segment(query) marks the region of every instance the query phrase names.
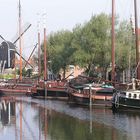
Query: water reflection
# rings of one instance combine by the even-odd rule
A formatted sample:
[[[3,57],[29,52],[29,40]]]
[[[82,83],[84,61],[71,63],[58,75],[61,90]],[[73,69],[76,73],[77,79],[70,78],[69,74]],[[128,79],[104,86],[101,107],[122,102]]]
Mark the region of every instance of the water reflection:
[[[8,125],[8,124],[13,122],[13,119],[15,115],[15,103],[13,103],[7,102],[3,100],[0,105],[0,119],[3,126]]]
[[[8,140],[9,138],[12,140],[137,140],[139,137],[140,125],[139,127],[140,119],[140,114],[127,114],[129,113],[112,114],[111,110],[90,108],[90,110],[87,108],[71,107],[65,103],[52,101],[45,101],[35,100],[38,102],[32,102],[29,100],[15,99],[17,100],[7,100],[9,99],[3,100],[1,98],[0,105],[0,139]],[[66,104],[62,108],[62,104]]]

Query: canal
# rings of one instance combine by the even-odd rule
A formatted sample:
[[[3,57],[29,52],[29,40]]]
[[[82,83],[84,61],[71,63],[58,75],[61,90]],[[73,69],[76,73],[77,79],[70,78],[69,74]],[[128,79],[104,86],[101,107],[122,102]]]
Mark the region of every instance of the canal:
[[[111,109],[95,108],[89,109],[89,108],[71,105],[64,101],[34,99],[27,97],[18,97],[14,98],[1,98],[0,101],[0,140],[139,140],[140,134],[140,113],[130,113],[126,112],[120,113],[113,113]]]

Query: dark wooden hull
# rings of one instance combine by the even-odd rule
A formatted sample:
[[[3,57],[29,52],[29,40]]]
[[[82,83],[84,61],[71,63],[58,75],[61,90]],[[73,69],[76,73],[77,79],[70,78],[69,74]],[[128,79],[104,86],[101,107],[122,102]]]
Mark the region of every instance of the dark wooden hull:
[[[7,95],[26,95],[27,91],[28,90],[20,89],[0,89],[0,93],[2,96]]]
[[[113,98],[112,106],[113,110],[117,110],[115,111],[122,110],[126,111],[139,110],[140,112],[140,99],[133,99],[120,96],[121,97],[119,97],[117,102],[116,103],[114,99]]]
[[[35,97],[39,96],[46,97],[44,96],[49,97],[68,97],[68,93],[66,92],[65,88],[52,88],[46,89],[46,92],[45,89],[43,88],[37,88],[35,91],[35,89],[33,90],[37,93],[32,93],[32,96]],[[45,94],[46,93],[46,96]]]
[[[61,97],[68,97],[68,93],[67,93],[65,85],[67,83],[65,82],[49,81],[46,82],[46,86],[44,82],[45,81],[41,81],[40,83],[39,81],[39,84],[31,88],[31,96],[34,97],[47,97],[45,98],[50,97],[54,98]]]
[[[21,84],[23,85],[18,85],[14,87],[12,87],[8,86],[10,87],[3,86],[5,87],[0,87],[0,95],[3,96],[7,95],[5,96],[10,95],[26,95],[27,92],[31,89],[32,85],[30,84]]]

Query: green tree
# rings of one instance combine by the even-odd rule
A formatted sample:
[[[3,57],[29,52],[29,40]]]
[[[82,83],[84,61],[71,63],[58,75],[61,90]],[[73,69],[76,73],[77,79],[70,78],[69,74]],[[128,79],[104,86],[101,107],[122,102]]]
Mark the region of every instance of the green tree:
[[[48,53],[49,57],[48,57],[52,64],[51,63],[51,68],[52,68],[54,73],[57,74],[62,68],[63,72],[63,76],[65,79],[65,75],[67,67],[67,66],[73,63],[73,57],[72,57],[75,50],[76,49],[72,47],[71,44],[73,37],[72,32],[68,31],[61,31],[50,35],[48,42]]]
[[[93,65],[96,66],[101,67],[106,69],[109,65],[111,60],[110,59],[110,55],[111,51],[110,44],[110,17],[102,13],[102,14],[95,16],[91,17],[90,21],[84,24],[86,25],[82,26],[77,26],[74,30],[74,38],[73,43],[76,48],[78,48],[76,52],[75,53],[75,62],[78,62],[78,66],[79,64],[82,66],[86,68],[88,73],[90,72],[91,68]],[[104,69],[103,73],[105,71]]]
[[[95,74],[93,70],[97,67],[99,68],[104,78],[107,70],[110,66],[111,60],[111,16],[103,13],[101,13],[101,14],[90,17],[92,18],[87,22],[86,22],[82,25],[80,24],[75,26],[72,31],[65,30],[59,31],[55,33],[51,33],[48,38],[47,43],[47,61],[51,61],[51,66],[47,68],[52,69],[54,74],[58,74],[62,69],[63,71],[63,77],[65,77],[65,73],[69,65],[74,64],[72,65],[77,65],[85,69],[86,69],[87,74],[91,75]],[[115,41],[116,51],[115,49],[116,55],[115,62],[121,71],[128,69],[129,66],[134,67],[135,65],[135,53],[134,40],[134,36],[132,36],[131,27],[128,21],[119,22],[119,17],[116,17],[115,29],[116,37]],[[44,54],[43,56],[44,49],[43,42],[41,46],[42,50],[41,58],[42,60],[42,71],[44,67]],[[131,54],[131,59],[132,63],[128,62],[129,59],[130,61],[130,55],[127,54]]]
[[[132,67],[136,66],[135,65],[135,47],[134,45],[135,37],[132,33],[131,24],[126,21],[124,21],[120,23],[116,34],[116,62],[117,68],[118,66],[121,71],[128,69],[129,65]],[[129,61],[131,58],[131,62]]]

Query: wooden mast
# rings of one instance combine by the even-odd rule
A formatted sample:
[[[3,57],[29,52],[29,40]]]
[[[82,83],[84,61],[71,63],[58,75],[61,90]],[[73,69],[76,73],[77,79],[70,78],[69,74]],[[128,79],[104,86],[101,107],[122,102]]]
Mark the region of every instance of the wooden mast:
[[[40,51],[41,46],[40,45],[40,36],[39,25],[39,21],[38,24],[38,81],[39,83],[41,72],[41,64]]]
[[[22,79],[22,52],[21,39],[21,5],[20,0],[19,1],[19,40],[20,54],[20,82]]]
[[[135,14],[135,27],[136,41],[136,60],[137,74],[136,72],[137,76],[137,79],[140,79],[140,61],[139,63],[140,56],[139,43],[139,39],[138,26],[138,22],[137,9],[137,0],[134,0],[134,8],[135,12],[134,10]]]
[[[47,52],[46,54],[47,46],[46,33],[46,27],[45,22],[46,18],[45,20],[46,16],[46,14],[44,12],[43,16],[44,14],[44,81],[48,80],[47,79]]]
[[[46,21],[45,23],[46,19],[46,13],[43,14],[44,18],[43,16],[44,20],[44,86],[45,94],[44,98],[48,99],[47,98],[47,84],[48,76],[47,67],[48,63],[47,56],[47,51],[46,53],[47,49],[47,44],[46,31]]]
[[[46,44],[46,28],[44,28],[44,79],[46,82],[47,78],[47,59],[46,46],[47,42]]]
[[[115,16],[115,0],[112,0],[112,32],[111,30],[112,36],[112,73],[111,77],[112,81],[115,81],[115,31],[114,27],[115,21],[114,14]]]

